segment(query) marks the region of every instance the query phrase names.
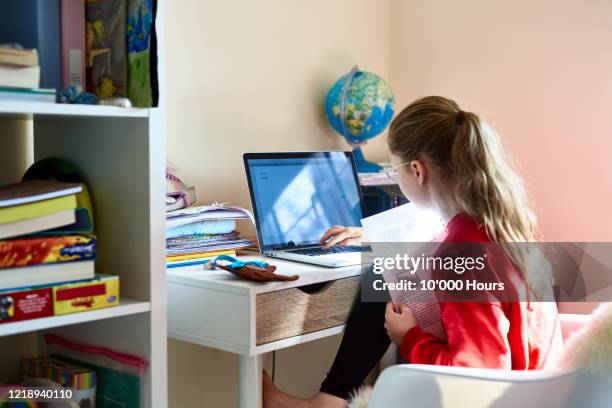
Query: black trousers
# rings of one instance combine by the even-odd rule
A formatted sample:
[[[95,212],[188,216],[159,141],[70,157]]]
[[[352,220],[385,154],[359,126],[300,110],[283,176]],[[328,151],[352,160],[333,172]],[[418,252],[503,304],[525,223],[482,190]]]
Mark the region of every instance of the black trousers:
[[[391,300],[386,292],[383,299],[379,298],[376,302],[362,301],[362,295],[360,290],[355,300],[351,312],[347,321],[343,338],[331,368],[321,386],[320,391],[345,399],[363,383],[367,376],[380,360],[387,350],[390,344],[390,340],[384,327],[385,317],[386,300]],[[361,284],[363,289],[368,290],[372,287],[372,279],[380,278],[370,272],[364,275]]]

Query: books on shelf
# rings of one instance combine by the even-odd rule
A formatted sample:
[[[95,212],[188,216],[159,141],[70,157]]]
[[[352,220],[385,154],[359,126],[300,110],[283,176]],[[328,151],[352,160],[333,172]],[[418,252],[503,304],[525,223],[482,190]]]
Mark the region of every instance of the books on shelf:
[[[0,225],[6,223],[30,219],[39,217],[70,209],[74,210],[77,205],[76,197],[74,195],[70,195],[32,203],[16,206],[4,207],[0,207]]]
[[[0,290],[0,324],[86,311],[115,306],[119,304],[119,277],[109,275],[97,274],[91,279],[60,283],[62,284],[36,286],[5,290]]]
[[[0,269],[0,290],[22,287],[55,284],[78,280],[90,279],[94,277],[94,260],[87,261],[44,264],[22,267],[15,267]]]
[[[85,68],[86,50],[85,38],[86,40],[85,19],[85,0],[60,0],[61,46],[61,66],[62,90],[71,85],[77,85],[86,90]]]
[[[38,54],[38,61],[36,65],[40,65],[40,82],[28,86],[22,85],[21,86],[31,88],[48,88],[59,89],[61,84],[60,13],[59,0],[21,0],[17,1],[2,1],[2,11],[0,15],[0,44],[16,44],[28,49],[36,49]],[[8,83],[9,86],[19,86],[14,83]]]
[[[0,225],[0,239],[2,239],[44,231],[62,227],[76,223],[76,210],[69,209],[67,210],[61,211],[35,218],[12,222],[7,223]]]
[[[8,47],[0,47],[0,87],[23,88],[38,88],[40,84],[41,69],[38,63],[38,52],[34,49],[30,50],[16,49]]]
[[[0,271],[4,268],[9,268],[47,264],[92,260],[96,258],[96,238],[93,236],[77,235],[65,235],[67,236],[23,237],[0,241]]]
[[[67,183],[43,180],[32,180],[0,186],[0,208],[5,207],[25,204],[33,202],[46,200],[59,197],[76,194],[82,191],[82,186],[77,183]]]
[[[17,49],[7,46],[3,47],[0,47],[0,65],[7,65],[19,67],[38,66],[39,64],[38,58],[38,54],[36,49]]]

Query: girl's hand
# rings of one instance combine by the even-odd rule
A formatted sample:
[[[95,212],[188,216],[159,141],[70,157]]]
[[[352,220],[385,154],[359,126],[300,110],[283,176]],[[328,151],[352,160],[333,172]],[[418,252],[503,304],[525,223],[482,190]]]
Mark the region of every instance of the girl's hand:
[[[338,226],[334,226],[324,233],[319,243],[326,248],[336,244],[344,246],[355,245],[360,245],[364,239],[363,228]]]
[[[385,314],[385,324],[384,326],[391,341],[400,346],[405,335],[409,330],[417,325],[413,313],[405,304],[401,304],[399,313],[395,311],[394,304],[388,301]]]

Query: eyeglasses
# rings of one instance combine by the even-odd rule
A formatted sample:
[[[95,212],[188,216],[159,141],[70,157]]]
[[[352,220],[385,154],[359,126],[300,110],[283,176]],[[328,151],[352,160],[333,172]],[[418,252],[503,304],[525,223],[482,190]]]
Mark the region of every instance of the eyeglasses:
[[[399,181],[399,176],[398,178],[399,172],[399,168],[408,165],[412,163],[412,161],[410,161],[405,163],[386,169],[385,172],[386,174],[392,181],[397,182]]]

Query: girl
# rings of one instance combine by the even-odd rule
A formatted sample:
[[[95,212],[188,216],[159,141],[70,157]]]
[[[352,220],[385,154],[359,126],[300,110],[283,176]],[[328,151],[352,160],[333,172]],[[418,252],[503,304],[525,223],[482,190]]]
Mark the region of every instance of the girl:
[[[403,194],[415,205],[435,210],[446,223],[446,234],[442,242],[490,242],[502,245],[506,276],[518,278],[524,292],[532,290],[526,282],[526,260],[521,251],[511,251],[507,243],[536,241],[536,222],[519,179],[506,162],[496,133],[474,113],[462,111],[454,101],[439,96],[431,96],[417,100],[404,109],[391,123],[388,140],[392,167],[386,173],[398,183]],[[441,339],[418,328],[411,310],[402,304],[397,311],[391,303],[364,303],[357,296],[340,347],[333,364],[317,395],[307,400],[295,398],[282,392],[264,374],[264,404],[265,408],[284,407],[344,407],[349,394],[359,387],[393,341],[400,347],[400,353],[409,363],[466,366],[521,370],[542,368],[562,346],[556,303],[482,301],[476,302],[440,302],[441,317],[446,339]],[[364,240],[362,229],[336,226],[327,231],[320,241],[327,245],[353,245]]]

